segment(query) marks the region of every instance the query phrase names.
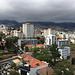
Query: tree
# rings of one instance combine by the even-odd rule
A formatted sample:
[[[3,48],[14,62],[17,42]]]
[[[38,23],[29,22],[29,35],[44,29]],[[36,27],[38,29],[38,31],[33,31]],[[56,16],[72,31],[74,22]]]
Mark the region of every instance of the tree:
[[[5,38],[5,34],[2,32],[0,32],[0,40],[3,38]]]
[[[21,48],[24,49],[24,46],[27,44],[24,42],[21,43]]]
[[[51,48],[50,46],[50,52],[51,50],[52,57],[54,60],[54,66],[56,63],[56,58],[59,57],[60,57],[60,55],[56,44],[54,44],[54,46],[53,44]]]
[[[14,36],[12,39],[13,43],[17,42],[19,38],[19,37]]]
[[[42,36],[40,42],[41,40],[41,44],[44,44],[45,40],[45,37]]]
[[[24,64],[28,64],[24,61],[22,61],[24,67]]]
[[[19,75],[19,73],[15,71],[11,71],[9,75]]]
[[[47,54],[48,55],[39,54],[41,55],[39,55],[35,58],[41,61],[45,61],[49,63],[52,63],[52,57],[51,56]]]
[[[18,46],[17,48],[13,42],[12,38],[9,37],[9,38],[4,39],[6,40],[5,46],[7,47],[8,51],[11,51],[9,52],[13,51],[15,55],[16,53],[17,55],[18,50]]]
[[[41,49],[38,47],[34,47],[36,48],[32,48],[33,55],[35,58],[38,54],[38,51]]]
[[[63,60],[63,61],[56,64],[54,68],[54,72],[53,75],[75,75],[73,73],[75,70],[71,65],[69,61],[68,63],[68,60]]]
[[[29,48],[27,47],[25,47],[25,52],[28,52],[29,50]]]
[[[16,64],[14,63],[10,65],[12,66],[10,67],[16,67]]]
[[[13,44],[13,42],[11,38],[9,37],[10,38],[6,38],[5,41],[6,41],[5,45],[8,49],[12,48]]]

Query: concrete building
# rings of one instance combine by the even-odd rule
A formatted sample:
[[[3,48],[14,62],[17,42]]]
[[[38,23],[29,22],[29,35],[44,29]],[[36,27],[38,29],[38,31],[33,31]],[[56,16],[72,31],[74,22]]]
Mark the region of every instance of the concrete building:
[[[16,36],[20,38],[23,38],[23,32],[15,30],[13,32],[13,37]]]
[[[35,32],[35,37],[41,37],[41,32]]]
[[[29,23],[25,23],[24,25],[23,23],[23,34],[25,38],[33,38],[34,36],[34,25]]]
[[[57,41],[56,35],[48,35],[46,36],[45,37],[45,45],[51,45],[56,43]]]
[[[38,40],[36,39],[18,39],[18,46],[22,47],[21,46],[22,43],[26,43],[26,45],[35,45],[35,47],[38,43]]]
[[[65,46],[70,45],[70,41],[68,40],[61,39],[57,40],[57,42],[58,48],[62,48],[60,47]]]
[[[8,30],[8,27],[6,25],[2,24],[0,26],[0,32],[2,32],[4,30]]]
[[[44,37],[48,35],[55,35],[56,33],[55,29],[47,28],[49,29],[46,29],[42,30],[42,34]]]
[[[29,72],[27,71],[27,73],[22,75],[38,75],[37,72],[39,69],[42,69],[42,68],[48,67],[48,63],[40,61],[28,55],[28,54],[22,54],[21,56],[24,58],[23,60],[29,65],[31,66]],[[50,69],[52,72],[50,75],[52,75],[53,71],[51,68]],[[24,71],[25,71],[25,70]],[[49,75],[49,74],[48,75]]]
[[[65,58],[63,59],[67,59],[68,56],[70,56],[70,47],[66,47],[68,46],[61,48],[58,50],[61,56],[60,57],[61,59]]]

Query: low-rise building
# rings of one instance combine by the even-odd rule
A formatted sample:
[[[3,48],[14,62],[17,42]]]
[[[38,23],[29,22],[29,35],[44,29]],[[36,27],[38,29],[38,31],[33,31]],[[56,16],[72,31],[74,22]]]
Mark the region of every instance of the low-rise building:
[[[19,45],[21,48],[21,44],[24,43],[27,45],[35,45],[35,47],[38,43],[38,40],[36,39],[18,39],[18,47]]]
[[[48,67],[48,63],[40,61],[32,57],[25,53],[21,55],[24,59],[23,59],[29,66],[30,64],[30,71],[25,74],[26,75],[38,75],[37,71],[46,67]],[[49,75],[52,75],[53,72],[53,71],[50,67],[49,71],[50,69],[51,74]],[[46,70],[45,73],[46,75]],[[25,70],[24,69],[24,71],[25,71]],[[52,72],[51,72],[51,71],[52,71]]]
[[[16,36],[16,37],[23,38],[23,32],[15,30],[13,32],[13,37]]]
[[[41,32],[35,32],[35,37],[41,37]]]

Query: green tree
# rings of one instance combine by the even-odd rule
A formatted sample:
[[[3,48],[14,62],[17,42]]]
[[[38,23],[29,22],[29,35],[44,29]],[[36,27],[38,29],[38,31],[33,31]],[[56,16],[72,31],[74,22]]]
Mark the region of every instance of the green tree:
[[[10,67],[16,67],[16,64],[14,63],[10,65],[12,66]]]
[[[7,48],[8,49],[12,48],[13,44],[12,38],[8,37],[10,38],[6,38],[5,41],[6,41],[5,45]]]
[[[75,75],[73,73],[75,70],[71,65],[70,62],[66,61],[68,60],[63,60],[63,61],[56,64],[54,68],[54,72],[53,75]]]
[[[19,37],[14,36],[12,39],[12,40],[14,43],[18,41]]]
[[[35,58],[41,61],[45,61],[49,63],[52,63],[52,57],[51,56],[47,54],[47,55],[40,54]]]
[[[2,32],[0,32],[0,41],[2,41],[2,38],[5,38],[5,34]]]
[[[27,63],[24,61],[22,61],[24,67],[24,63],[25,64]]]
[[[42,36],[40,42],[41,40],[41,44],[44,44],[45,40],[45,37]]]
[[[9,75],[19,75],[19,73],[15,71],[11,71]]]
[[[24,46],[27,44],[25,42],[21,42],[21,47],[24,51]]]
[[[28,52],[29,50],[29,48],[27,47],[25,47],[25,52]]]
[[[52,57],[54,60],[54,66],[56,63],[56,58],[59,57],[60,57],[60,55],[56,44],[54,44],[54,46],[53,44],[51,48],[50,46],[50,52],[51,50]]]

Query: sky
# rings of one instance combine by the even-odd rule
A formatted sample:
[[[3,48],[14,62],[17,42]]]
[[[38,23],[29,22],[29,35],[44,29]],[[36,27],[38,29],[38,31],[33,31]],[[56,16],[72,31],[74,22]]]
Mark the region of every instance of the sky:
[[[75,0],[0,0],[0,20],[15,20],[19,22],[31,21],[38,22],[38,21],[43,22],[75,22]]]

